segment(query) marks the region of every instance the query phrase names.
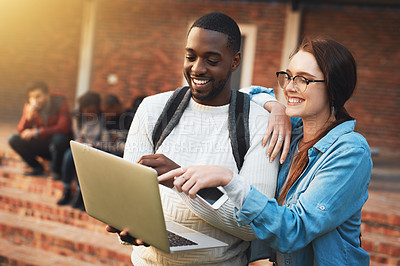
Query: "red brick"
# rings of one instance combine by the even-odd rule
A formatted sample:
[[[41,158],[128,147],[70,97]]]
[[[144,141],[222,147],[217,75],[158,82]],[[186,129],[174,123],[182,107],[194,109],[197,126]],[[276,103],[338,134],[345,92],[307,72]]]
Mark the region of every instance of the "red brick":
[[[392,244],[384,243],[382,243],[378,245],[378,247],[377,251],[383,254],[385,254],[396,257],[400,258],[400,246],[398,245],[396,246]]]

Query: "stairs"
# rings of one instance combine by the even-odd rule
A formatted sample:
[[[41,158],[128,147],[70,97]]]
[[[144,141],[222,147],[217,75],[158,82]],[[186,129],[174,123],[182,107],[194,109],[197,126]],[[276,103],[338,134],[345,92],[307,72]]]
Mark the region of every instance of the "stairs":
[[[84,212],[76,210],[69,206],[59,207],[56,203],[62,193],[62,185],[60,181],[55,181],[48,177],[26,177],[22,174],[25,165],[16,154],[9,150],[0,151],[0,265],[131,265],[130,259],[131,247],[120,245],[116,236],[106,232],[104,224],[90,217]],[[373,171],[370,188],[370,196],[363,209],[362,220],[362,247],[371,254],[371,266],[384,265],[400,265],[400,193],[398,193],[400,182],[394,180],[400,179],[397,173],[391,176],[385,175],[385,179],[379,179],[379,169]],[[253,265],[271,265],[267,262],[262,261],[253,263]],[[374,178],[374,171],[378,174]],[[380,180],[385,180],[382,184]]]
[[[62,185],[60,181],[55,181],[48,177],[27,177],[22,174],[25,164],[12,151],[0,152],[0,265],[131,265],[130,259],[131,247],[120,245],[116,236],[106,232],[104,224],[90,217],[86,213],[68,206],[57,206],[56,202],[62,196]]]
[[[363,209],[362,218],[362,247],[369,252],[370,256],[371,265],[400,265],[400,193],[395,194],[375,193],[372,192],[369,199]]]

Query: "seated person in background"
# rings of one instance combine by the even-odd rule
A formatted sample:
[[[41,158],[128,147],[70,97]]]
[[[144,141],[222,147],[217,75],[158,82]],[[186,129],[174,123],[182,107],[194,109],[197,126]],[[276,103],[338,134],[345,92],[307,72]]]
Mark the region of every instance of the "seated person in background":
[[[61,172],[61,165],[64,152],[68,149],[71,136],[71,120],[69,108],[66,99],[62,96],[54,93],[50,93],[47,84],[43,82],[36,82],[27,89],[28,101],[24,106],[22,116],[17,127],[19,133],[11,136],[9,140],[9,144],[33,170],[24,175],[33,176],[44,175],[44,166],[37,160],[37,156],[47,159],[51,161],[50,167],[52,172],[58,176]]]
[[[138,96],[140,97],[136,97],[132,102],[130,111],[132,119],[133,119],[134,116],[139,106],[143,100],[144,100],[145,96]]]
[[[109,134],[106,128],[106,120],[100,109],[100,96],[94,92],[87,92],[79,98],[78,102],[79,104],[79,110],[73,118],[73,129],[74,139],[79,142],[88,144],[89,145],[100,149],[104,146],[106,146],[110,139]],[[72,207],[84,210],[84,207],[78,182],[76,178],[76,172],[73,160],[71,149],[69,148],[64,155],[62,167],[62,176],[61,176],[64,188],[62,198],[56,203],[59,205],[66,205],[72,203]],[[71,202],[72,196],[71,186],[73,180],[76,180],[75,198]]]
[[[101,106],[104,115],[106,119],[106,127],[110,134],[110,140],[108,147],[104,147],[106,151],[116,155],[122,157],[124,149],[126,139],[129,128],[133,118],[133,114],[129,111],[124,110],[123,106],[117,96],[113,94],[108,94],[103,98]]]

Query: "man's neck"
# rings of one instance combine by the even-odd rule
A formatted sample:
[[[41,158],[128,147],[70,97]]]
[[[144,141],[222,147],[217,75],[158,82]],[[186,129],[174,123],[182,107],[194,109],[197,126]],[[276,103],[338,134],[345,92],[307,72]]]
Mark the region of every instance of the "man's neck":
[[[192,99],[196,102],[203,105],[212,106],[221,106],[226,105],[230,103],[231,95],[231,89],[223,89],[221,92],[212,99],[204,101],[199,100],[195,98],[192,95]]]

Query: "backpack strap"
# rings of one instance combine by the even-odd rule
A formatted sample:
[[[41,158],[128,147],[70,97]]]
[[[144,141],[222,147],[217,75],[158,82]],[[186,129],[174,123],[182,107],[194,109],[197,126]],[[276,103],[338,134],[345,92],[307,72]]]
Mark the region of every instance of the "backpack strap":
[[[230,139],[234,157],[237,167],[240,170],[243,164],[245,155],[250,146],[249,127],[249,120],[250,98],[247,94],[234,90],[232,90],[229,112],[228,125]],[[167,102],[162,112],[155,125],[152,138],[153,142],[154,154],[165,139],[171,132],[178,123],[191,98],[191,93],[188,87],[181,87],[176,89]]]
[[[152,138],[153,142],[153,149],[155,153],[165,139],[170,133],[179,121],[191,98],[191,93],[188,86],[184,87],[181,87],[175,90],[174,92],[168,100],[162,112],[155,125]]]
[[[230,139],[234,157],[238,168],[239,172],[243,164],[245,156],[250,146],[249,125],[249,120],[250,98],[247,94],[240,92],[236,90],[232,90],[230,106],[229,107],[229,122],[228,126]]]

